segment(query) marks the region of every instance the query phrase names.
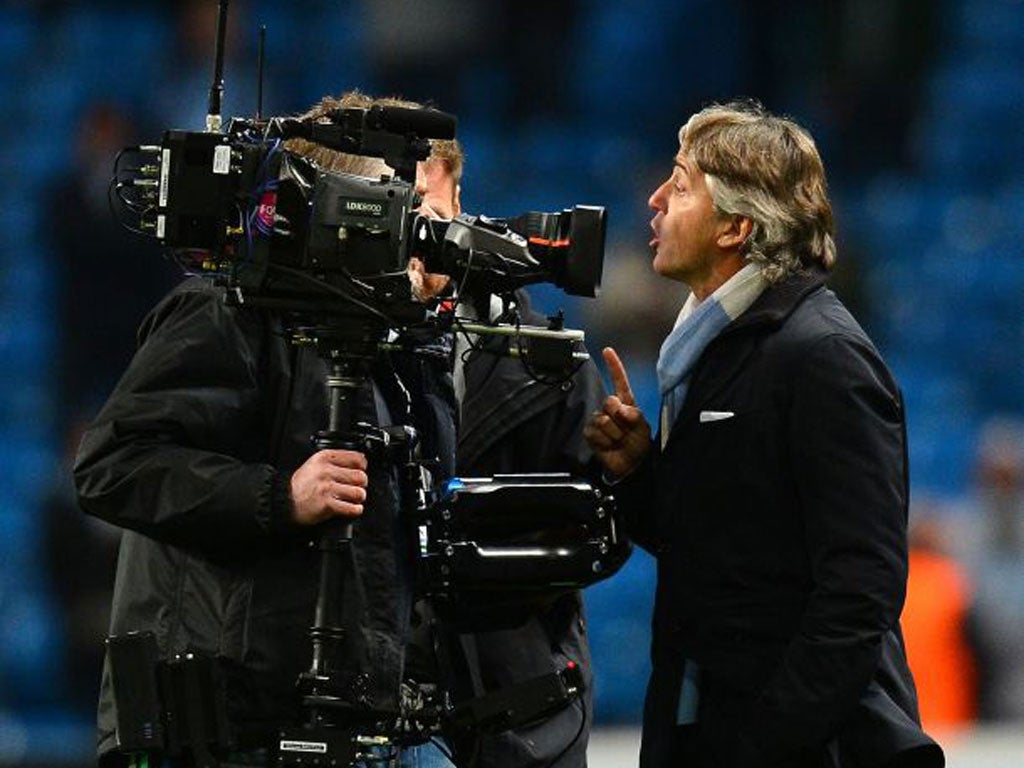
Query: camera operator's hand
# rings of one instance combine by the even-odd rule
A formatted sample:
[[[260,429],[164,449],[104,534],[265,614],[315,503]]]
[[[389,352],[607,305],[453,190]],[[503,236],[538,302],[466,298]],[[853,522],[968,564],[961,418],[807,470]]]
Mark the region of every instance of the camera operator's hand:
[[[368,481],[366,457],[361,453],[348,450],[325,449],[317,452],[295,471],[290,480],[292,503],[292,520],[300,525],[314,525],[334,516],[357,516],[362,514]]]
[[[584,434],[590,446],[606,470],[617,479],[626,476],[638,467],[651,447],[651,429],[641,410],[636,405],[625,368],[616,352],[610,347],[604,349],[602,354],[607,365],[616,393],[606,398],[602,410],[594,414],[585,428]]]

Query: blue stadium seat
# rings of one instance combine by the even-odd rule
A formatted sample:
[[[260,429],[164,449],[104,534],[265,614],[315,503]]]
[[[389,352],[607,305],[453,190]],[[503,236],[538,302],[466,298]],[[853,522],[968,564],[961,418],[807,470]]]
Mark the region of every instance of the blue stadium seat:
[[[20,505],[31,505],[39,502],[56,480],[58,469],[58,463],[54,448],[47,439],[50,435],[39,435],[37,426],[33,426],[18,430],[6,429],[0,436],[0,466],[4,467],[6,474],[4,499],[12,500]],[[12,522],[12,518],[6,521],[17,530],[21,530],[22,522]],[[24,530],[31,534],[33,529],[29,527]],[[23,512],[28,509],[22,506]]]
[[[985,56],[971,59],[959,60],[943,65],[932,76],[927,90],[932,109],[964,111],[974,114],[1019,114],[1024,111],[1024,78],[1021,78],[1017,67],[1012,63]],[[1008,132],[1012,126],[1003,126]]]
[[[6,484],[0,492],[0,578],[0,607],[10,598],[12,592],[18,590],[24,577],[20,572],[27,567],[32,572],[32,564],[37,562],[36,546],[38,537],[35,520],[30,511],[32,507],[23,499],[17,489]],[[9,451],[0,448],[0,458],[7,459],[10,455]]]
[[[1024,38],[1024,16],[1019,0],[961,0],[949,4],[951,12],[945,29],[953,44],[971,50],[982,50],[994,52],[1005,61],[1007,56],[1022,62],[1022,49],[1021,42]]]
[[[644,78],[644,72],[658,69],[658,62],[651,59],[652,51],[659,48],[651,36],[669,34],[670,24],[635,24],[636,18],[663,16],[677,12],[664,4],[645,1],[625,5],[604,0],[592,4],[590,11],[582,16],[576,31],[577,38],[570,47],[574,57],[572,81],[575,85],[576,111],[589,119],[603,122],[613,128],[630,128],[655,100],[652,91],[656,89],[652,78]]]
[[[1024,165],[1024,136],[1018,128],[1024,116],[1024,81],[1017,66],[988,57],[944,66],[933,78],[929,88],[927,113],[919,121],[915,136],[917,153],[927,171],[940,180],[945,179],[983,189],[990,187],[993,181],[1018,177]]]
[[[947,419],[941,414],[934,414],[929,417],[911,417],[908,424],[908,441],[912,492],[922,492],[942,497],[956,497],[969,485],[976,425],[972,423],[966,423],[955,417]]]
[[[1014,178],[1008,179],[1007,183],[1000,188],[994,189],[992,193],[992,202],[1003,218],[1003,235],[1007,243],[1016,244],[1024,242],[1024,174],[1020,174]]]
[[[954,354],[941,355],[917,347],[902,354],[888,354],[887,361],[903,391],[907,418],[912,488],[934,494],[951,496],[963,491],[968,480],[968,469],[973,437],[981,418],[982,404],[973,372]]]
[[[853,205],[860,210],[860,220],[864,228],[856,232],[856,236],[870,246],[873,264],[886,265],[893,261],[915,263],[923,251],[936,241],[941,230],[941,216],[948,199],[948,193],[943,189],[923,183],[919,178],[901,174],[883,174],[872,181]]]
[[[27,588],[22,584],[19,590],[11,594],[0,608],[0,704],[29,707],[45,704],[60,704],[54,698],[60,689],[60,677],[62,673],[60,651],[62,639],[60,628],[46,595],[37,589]]]
[[[126,103],[141,99],[149,89],[160,88],[160,72],[173,44],[173,26],[165,16],[146,6],[135,8],[123,5],[105,13],[89,14],[87,9],[78,9],[72,16],[81,15],[90,22],[80,27],[74,18],[70,19],[71,29],[72,51],[64,55],[61,60],[66,68],[73,67],[78,68],[77,79],[85,83],[87,92],[94,98],[112,98]],[[108,83],[117,82],[117,90],[112,93]]]
[[[38,17],[27,8],[17,7],[9,3],[0,7],[0,87],[16,85],[31,68],[34,51],[39,42],[41,26],[38,21]]]

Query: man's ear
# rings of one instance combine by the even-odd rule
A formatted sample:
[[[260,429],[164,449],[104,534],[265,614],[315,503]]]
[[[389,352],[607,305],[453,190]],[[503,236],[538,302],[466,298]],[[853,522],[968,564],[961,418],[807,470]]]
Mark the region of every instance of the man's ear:
[[[457,183],[455,185],[453,196],[453,204],[454,216],[457,216],[461,214],[461,184]]]
[[[740,215],[731,215],[726,219],[717,239],[718,246],[728,250],[740,248],[751,234],[753,225],[750,218]]]

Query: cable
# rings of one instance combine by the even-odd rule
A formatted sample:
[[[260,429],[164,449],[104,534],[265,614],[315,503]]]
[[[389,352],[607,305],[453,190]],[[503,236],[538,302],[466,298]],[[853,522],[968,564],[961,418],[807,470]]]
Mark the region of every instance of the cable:
[[[532,365],[529,359],[530,355],[529,351],[524,351],[522,340],[526,338],[520,334],[521,322],[521,316],[517,305],[514,309],[515,326],[517,333],[514,338],[520,352],[519,359],[524,369],[533,380],[548,386],[560,386],[572,379],[585,363],[585,359],[578,362],[564,375],[560,377],[550,377],[542,375]]]
[[[113,203],[112,192],[132,211],[139,214],[140,223],[143,215],[153,209],[150,207],[143,211],[138,211],[131,205],[121,197],[120,193],[116,191],[115,184],[118,184],[116,178],[112,178],[109,183],[108,188],[108,206],[113,217],[121,227],[134,234],[149,238],[153,235],[139,228],[133,227],[122,219],[117,213]]]
[[[580,704],[581,716],[580,726],[575,736],[563,749],[545,768],[553,768],[569,751],[579,740],[585,729],[588,718],[586,706],[582,693],[577,700]]]
[[[485,351],[482,336],[465,330],[465,324],[463,321],[472,319],[473,318],[460,317],[456,315],[452,321],[452,325],[455,330],[457,335],[461,334],[468,344],[468,348],[462,352],[462,362],[465,363],[468,358],[468,354],[474,351]]]
[[[473,257],[475,253],[473,250],[470,250],[467,258],[466,265],[461,281],[456,283],[456,296],[461,297],[464,293],[464,289],[470,273]]]
[[[519,360],[530,379],[546,386],[560,386],[573,378],[586,363],[586,359],[579,360],[561,376],[548,376],[541,373],[531,364],[528,344],[524,345],[525,336],[520,333],[521,319],[517,304],[513,303],[512,308],[501,315],[498,320],[483,323],[492,327],[500,327],[502,319],[515,327],[517,333],[509,338],[508,346],[503,346],[501,350],[489,349],[484,343],[483,334],[475,334],[464,329],[462,320],[469,319],[456,317],[453,322],[456,332],[462,334],[469,344],[468,348],[461,353],[461,362],[465,365],[471,353],[476,352],[491,354],[494,358],[492,368],[497,365],[501,357],[507,356],[513,339],[519,351]],[[477,341],[473,340],[472,335],[477,335]]]
[[[149,201],[140,201],[129,196],[128,192],[136,188],[133,184],[120,179],[120,175],[139,171],[142,167],[121,169],[120,165],[123,157],[127,154],[141,155],[144,151],[140,145],[121,148],[114,157],[112,173],[107,189],[107,197],[108,207],[112,216],[122,228],[134,234],[146,237],[152,237],[154,233],[143,230],[141,226],[146,215],[155,210],[155,206]],[[135,214],[140,226],[135,227],[125,221],[114,204],[114,196],[124,208]]]
[[[544,768],[553,768],[577,743],[584,732],[588,721],[587,710],[582,693],[577,700],[581,714],[580,726],[572,739]],[[480,756],[482,740],[478,733],[477,738],[473,739],[473,751],[467,763],[470,768],[476,765]],[[454,764],[454,759],[449,758]]]
[[[321,290],[338,296],[361,308],[391,325],[397,325],[387,314],[348,293],[340,288],[318,279],[300,270],[273,264],[267,264],[268,268],[315,285]]]
[[[519,359],[527,373],[531,378],[540,383],[549,386],[559,386],[572,379],[585,363],[585,359],[578,362],[564,375],[560,377],[550,377],[543,375],[534,369],[529,360],[529,352],[523,353],[521,344],[519,347],[521,353]],[[516,337],[518,343],[520,337]]]
[[[130,152],[141,153],[141,146],[136,145],[122,148],[115,156],[113,163],[113,178],[116,179],[119,172],[119,164],[123,155]]]
[[[273,145],[267,152],[257,173],[257,178],[262,180],[268,168],[269,162],[272,156],[277,153],[281,144],[281,139],[279,138],[275,140]]]
[[[151,204],[139,203],[125,196],[125,189],[130,190],[135,188],[124,182],[117,182],[113,188],[116,196],[128,209],[140,215],[140,216],[155,207]],[[111,183],[117,181],[112,178]],[[110,188],[108,186],[108,198]]]

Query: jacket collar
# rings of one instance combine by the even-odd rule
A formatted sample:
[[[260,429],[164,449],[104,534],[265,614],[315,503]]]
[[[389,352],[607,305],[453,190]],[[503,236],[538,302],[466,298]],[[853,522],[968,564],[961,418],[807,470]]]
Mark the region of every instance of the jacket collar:
[[[722,331],[722,335],[750,327],[760,326],[779,327],[806,297],[825,283],[828,273],[823,268],[815,266],[787,277],[778,283],[768,286],[754,302],[749,309],[733,321]]]
[[[693,421],[696,411],[737,375],[757,346],[757,338],[752,335],[743,335],[746,330],[770,330],[780,327],[804,299],[823,285],[828,273],[822,268],[812,268],[788,277],[764,290],[747,311],[742,314],[722,330],[709,344],[698,364],[686,401],[677,421]],[[716,357],[716,364],[710,367],[703,364],[710,350],[716,349],[725,339],[729,340],[729,354]],[[684,432],[677,427],[672,430],[668,446],[676,439],[676,432]]]

